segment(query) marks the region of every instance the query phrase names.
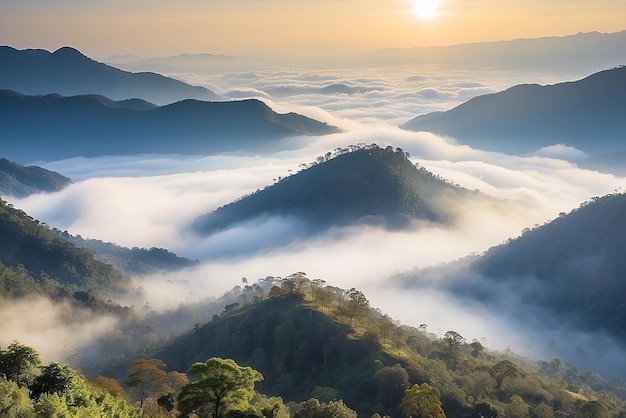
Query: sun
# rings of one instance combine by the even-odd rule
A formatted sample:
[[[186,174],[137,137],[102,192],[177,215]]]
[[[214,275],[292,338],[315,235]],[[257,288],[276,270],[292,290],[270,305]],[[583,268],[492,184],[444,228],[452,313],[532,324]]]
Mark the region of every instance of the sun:
[[[433,18],[436,14],[439,4],[439,0],[412,0],[413,6],[413,10],[416,16],[423,20],[429,20]]]

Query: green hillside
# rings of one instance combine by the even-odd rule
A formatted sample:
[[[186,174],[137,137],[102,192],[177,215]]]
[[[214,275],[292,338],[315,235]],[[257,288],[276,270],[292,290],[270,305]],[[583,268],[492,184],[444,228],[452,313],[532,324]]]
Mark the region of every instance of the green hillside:
[[[144,353],[141,357],[161,359],[172,370],[185,371],[192,363],[215,357],[232,358],[239,364],[248,365],[262,373],[265,379],[256,385],[262,393],[298,403],[313,397],[324,403],[340,398],[361,417],[369,417],[376,413],[381,415],[404,416],[398,407],[408,388],[425,383],[437,389],[446,417],[472,417],[485,416],[485,409],[495,416],[567,417],[578,413],[591,401],[601,399],[610,416],[617,416],[624,408],[624,401],[614,394],[626,395],[626,386],[621,382],[605,380],[593,373],[580,373],[573,364],[563,365],[560,359],[535,363],[512,354],[488,351],[479,341],[467,339],[452,330],[439,337],[428,332],[426,324],[418,329],[397,325],[390,317],[371,307],[365,296],[357,289],[344,290],[328,286],[321,280],[310,280],[302,273],[297,273],[276,281],[266,294],[256,286],[247,286],[241,290],[240,302],[228,305],[223,312],[204,325],[197,324],[192,331]],[[595,391],[606,391],[602,396]]]
[[[20,210],[0,199],[0,296],[18,297],[33,294],[43,294],[56,297],[79,291],[92,290],[109,294],[125,292],[131,280],[109,265],[97,260],[90,251],[78,248]]]
[[[414,166],[401,149],[381,148],[375,145],[336,150],[335,154],[328,153],[320,157],[307,168],[295,174],[280,179],[274,184],[222,207],[197,219],[193,227],[202,234],[211,234],[237,224],[265,217],[278,216],[302,221],[314,231],[336,225],[363,223],[384,225],[389,228],[402,228],[414,220],[423,220],[440,223],[450,223],[454,216],[446,200],[476,195],[472,192],[452,185],[421,167]]]
[[[70,179],[58,173],[35,166],[23,166],[8,160],[4,158],[0,158],[0,195],[10,195],[18,197],[23,197],[33,193],[42,192],[51,192],[58,191],[72,183]]]

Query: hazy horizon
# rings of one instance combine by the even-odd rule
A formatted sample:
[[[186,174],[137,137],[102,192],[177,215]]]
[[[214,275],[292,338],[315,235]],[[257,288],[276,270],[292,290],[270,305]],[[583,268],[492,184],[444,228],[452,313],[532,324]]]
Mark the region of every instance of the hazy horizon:
[[[222,1],[202,2],[189,0],[175,3],[143,0],[131,3],[116,1],[91,0],[86,2],[25,0],[18,2],[0,1],[0,43],[19,48],[41,48],[53,50],[63,46],[74,46],[90,56],[101,58],[116,55],[133,55],[145,57],[158,57],[205,53],[245,56],[263,55],[270,57],[326,57],[362,53],[379,49],[436,46],[554,36],[564,36],[582,32],[614,33],[625,29],[626,5],[620,0],[562,2],[557,0],[547,1],[512,1],[505,4],[491,0],[482,0],[468,5],[458,0],[398,0],[382,3],[376,1],[320,2],[292,2],[285,0],[273,0],[262,3],[246,0],[235,3]]]

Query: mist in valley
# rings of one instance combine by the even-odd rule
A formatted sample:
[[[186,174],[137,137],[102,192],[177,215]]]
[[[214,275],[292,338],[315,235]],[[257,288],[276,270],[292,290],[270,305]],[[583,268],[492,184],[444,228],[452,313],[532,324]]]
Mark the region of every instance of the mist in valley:
[[[522,81],[545,82],[564,81],[554,74],[500,74],[496,77],[478,73],[447,74],[425,70],[419,74],[406,69],[393,73],[373,69],[371,73],[338,72],[270,71],[213,76],[185,74],[184,79],[202,84],[230,98],[257,97],[267,102],[275,111],[295,111],[340,127],[345,132],[316,138],[302,137],[285,139],[285,150],[267,155],[221,155],[211,156],[155,155],[85,158],[34,163],[72,178],[76,182],[60,192],[6,199],[36,219],[62,231],[131,247],[163,247],[183,257],[200,260],[199,266],[171,273],[132,278],[143,290],[137,298],[122,301],[137,308],[148,303],[155,313],[220,295],[247,280],[252,283],[267,276],[284,277],[299,270],[332,286],[361,289],[373,305],[404,324],[414,326],[427,323],[429,331],[441,335],[452,328],[468,339],[482,339],[490,349],[510,349],[533,358],[552,359],[567,345],[583,351],[600,341],[598,335],[562,335],[558,325],[543,317],[522,317],[523,307],[513,309],[519,316],[495,315],[483,306],[449,293],[444,282],[408,291],[389,278],[415,269],[438,265],[484,251],[520,234],[524,228],[540,225],[575,208],[593,196],[602,196],[624,186],[624,179],[611,174],[579,168],[575,163],[581,152],[561,145],[526,156],[511,156],[474,149],[431,134],[407,132],[394,127],[423,112],[447,109],[476,95],[496,91]],[[492,198],[449,202],[457,216],[450,226],[418,222],[399,232],[372,225],[331,228],[319,234],[306,235],[306,225],[296,218],[263,218],[205,237],[189,228],[196,218],[295,173],[328,151],[358,143],[397,147],[411,154],[411,161],[457,185],[486,194]],[[99,333],[114,332],[116,323],[104,321],[85,327],[64,322],[63,307],[47,306],[37,312],[55,322],[48,327],[83,336],[78,345],[86,349],[95,329]],[[46,356],[53,358],[63,353],[47,351],[45,344],[28,336],[42,333],[40,328],[24,327],[21,335],[4,329],[0,334],[37,347]],[[492,297],[504,299],[513,289],[493,289]],[[617,347],[606,341],[607,355],[621,353]]]

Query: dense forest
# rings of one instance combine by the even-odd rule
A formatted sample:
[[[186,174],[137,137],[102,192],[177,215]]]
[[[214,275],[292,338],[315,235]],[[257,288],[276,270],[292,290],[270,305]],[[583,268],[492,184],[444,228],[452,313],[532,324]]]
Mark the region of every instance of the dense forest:
[[[205,313],[209,318],[198,323],[181,336],[162,339],[130,356],[110,360],[89,373],[113,376],[123,382],[137,357],[159,363],[165,372],[186,372],[193,364],[213,358],[231,358],[238,364],[251,367],[264,377],[255,384],[261,393],[271,397],[280,397],[290,407],[315,399],[320,405],[339,400],[361,417],[382,416],[427,416],[407,413],[411,392],[428,393],[445,415],[450,417],[507,416],[520,417],[585,416],[582,411],[598,407],[606,417],[618,417],[625,409],[626,384],[618,379],[608,380],[592,372],[581,372],[572,364],[564,364],[558,357],[548,361],[533,362],[509,352],[490,351],[479,341],[450,330],[441,336],[430,333],[426,324],[415,328],[400,325],[379,310],[372,308],[364,294],[356,289],[345,290],[329,286],[321,279],[308,279],[304,273],[296,273],[285,278],[267,277],[253,284],[244,283],[225,295],[222,302],[231,301],[221,312]],[[167,315],[159,316],[149,315],[152,328],[160,328]]]
[[[390,147],[382,148],[375,144],[369,145],[362,144],[336,149],[334,153],[329,152],[309,164],[303,164],[299,172],[277,179],[276,183],[252,194],[241,198],[197,219],[193,227],[202,234],[209,235],[237,224],[274,216],[293,219],[303,222],[301,230],[317,232],[331,226],[362,223],[381,225],[391,229],[407,227],[412,221],[417,220],[447,224],[453,222],[455,214],[451,202],[452,198],[475,197],[479,194],[451,184],[422,167],[416,166],[409,160],[409,156],[401,149]]]
[[[0,296],[18,297],[33,294],[47,295],[53,298],[62,297],[77,291],[94,291],[112,295],[127,292],[131,279],[123,275],[111,266],[96,259],[90,251],[77,247],[22,211],[0,199],[0,282]]]

